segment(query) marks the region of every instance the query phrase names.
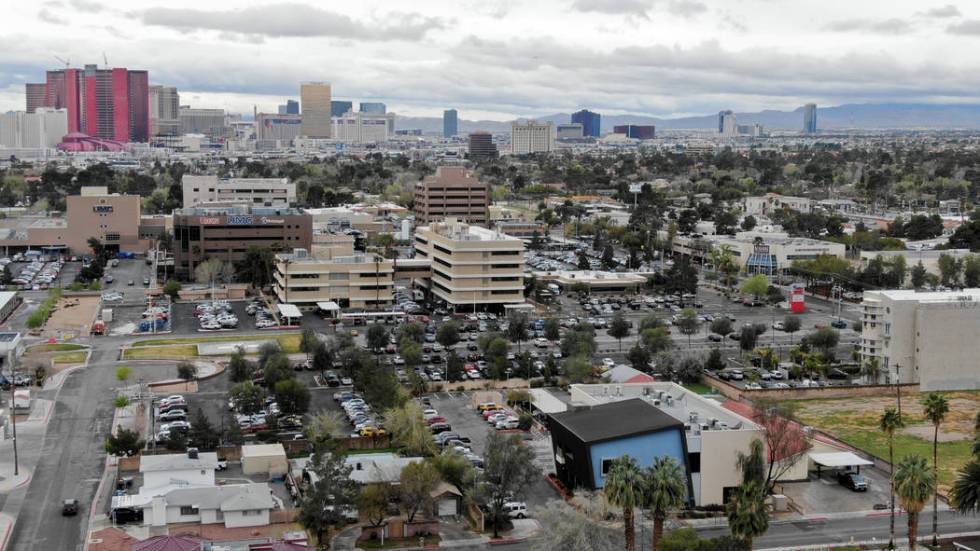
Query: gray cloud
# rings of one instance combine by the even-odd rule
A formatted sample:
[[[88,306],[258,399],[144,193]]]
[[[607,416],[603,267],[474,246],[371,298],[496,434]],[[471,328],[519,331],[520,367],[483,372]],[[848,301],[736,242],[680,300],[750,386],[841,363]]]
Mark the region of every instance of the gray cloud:
[[[945,18],[958,17],[962,15],[958,7],[952,4],[948,4],[943,6],[927,10],[921,14],[928,17],[941,18]]]
[[[672,14],[682,17],[691,17],[706,12],[708,9],[704,3],[696,0],[671,0],[667,7],[667,11]]]
[[[46,8],[42,8],[38,13],[38,19],[45,22],[53,24],[62,25],[68,24],[67,21]]]
[[[949,25],[947,28],[947,32],[957,35],[980,36],[980,20],[966,20],[960,23]]]
[[[70,3],[76,10],[89,13],[98,13],[104,11],[104,6],[97,2],[90,0],[70,0]]]
[[[648,13],[652,7],[652,3],[648,0],[574,0],[571,5],[572,9],[583,12],[592,12],[616,15],[627,15],[647,18]]]
[[[271,37],[329,37],[364,40],[384,41],[389,40],[420,40],[430,31],[445,28],[441,18],[424,16],[414,13],[391,13],[386,17],[395,24],[386,24],[375,21],[368,22],[356,21],[348,16],[300,4],[280,3],[233,10],[215,11],[169,8],[150,8],[138,14],[144,24],[171,28],[183,32],[198,30],[212,30],[230,33]]]
[[[824,30],[835,32],[867,32],[883,34],[904,34],[912,31],[914,27],[907,21],[896,18],[881,20],[857,19],[846,19],[834,21],[824,26]]]

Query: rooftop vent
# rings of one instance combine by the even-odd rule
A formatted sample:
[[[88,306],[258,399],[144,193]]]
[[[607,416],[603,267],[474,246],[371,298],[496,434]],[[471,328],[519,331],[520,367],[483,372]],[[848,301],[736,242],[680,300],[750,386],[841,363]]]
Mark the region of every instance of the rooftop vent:
[[[191,448],[187,448],[187,455],[189,459],[198,459],[199,455],[198,452],[198,448],[194,447],[189,447]]]

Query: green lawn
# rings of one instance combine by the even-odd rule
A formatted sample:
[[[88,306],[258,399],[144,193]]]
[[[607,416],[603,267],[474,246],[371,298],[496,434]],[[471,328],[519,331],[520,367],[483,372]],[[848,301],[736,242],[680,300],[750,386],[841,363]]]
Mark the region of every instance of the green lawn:
[[[232,336],[200,337],[145,340],[132,343],[131,348],[164,345],[188,345],[205,343],[228,342],[236,342],[254,340],[277,340],[285,353],[295,353],[299,352],[299,345],[301,337],[300,333],[289,333],[287,334],[253,335],[245,336]]]
[[[716,393],[714,389],[708,386],[701,383],[689,383],[681,385],[685,388],[697,394],[703,395],[708,394],[714,394]]]
[[[87,355],[87,351],[77,351],[73,352],[63,352],[55,354],[53,358],[54,363],[59,364],[76,364],[85,362]]]
[[[888,437],[878,429],[878,421],[884,408],[894,406],[894,397],[867,397],[860,400],[848,399],[809,400],[798,402],[799,407],[798,416],[802,423],[813,426],[833,435],[850,444],[883,459],[888,460]],[[950,411],[945,422],[941,426],[941,430],[968,436],[973,434],[973,419],[980,403],[980,394],[973,392],[944,393],[951,402]],[[956,478],[957,471],[972,458],[972,437],[939,443],[938,447],[939,463],[939,478],[941,490],[948,488]],[[901,431],[895,433],[894,456],[897,463],[906,455],[919,455],[932,461],[932,430],[926,430],[921,434],[911,434]],[[920,395],[903,395],[903,417],[907,426],[920,426],[927,424],[919,404]]]
[[[27,352],[36,352],[40,353],[47,352],[59,352],[83,350],[88,347],[79,344],[61,343],[55,344],[42,344],[33,346],[28,348]]]
[[[197,349],[196,345],[190,344],[188,345],[164,346],[137,348],[131,348],[124,351],[123,359],[133,360],[140,359],[183,359],[197,356]]]

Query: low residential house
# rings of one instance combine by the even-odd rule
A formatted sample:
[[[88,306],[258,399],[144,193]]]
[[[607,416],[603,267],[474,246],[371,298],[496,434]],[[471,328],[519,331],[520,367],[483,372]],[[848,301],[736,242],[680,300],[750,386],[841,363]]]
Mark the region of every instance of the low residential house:
[[[248,445],[242,445],[241,460],[243,474],[247,475],[266,474],[271,478],[277,478],[285,476],[289,469],[286,451],[281,443],[274,444]]]
[[[249,483],[218,486],[165,487],[133,495],[113,497],[113,508],[124,507],[142,510],[144,526],[163,526],[176,523],[223,524],[228,528],[262,526],[270,524],[270,512],[276,505],[271,495],[268,485],[260,483]]]
[[[217,454],[213,452],[199,452],[192,447],[184,454],[144,455],[140,459],[140,472],[143,478],[142,489],[151,489],[178,485],[191,486],[215,486],[215,472],[218,466]]]

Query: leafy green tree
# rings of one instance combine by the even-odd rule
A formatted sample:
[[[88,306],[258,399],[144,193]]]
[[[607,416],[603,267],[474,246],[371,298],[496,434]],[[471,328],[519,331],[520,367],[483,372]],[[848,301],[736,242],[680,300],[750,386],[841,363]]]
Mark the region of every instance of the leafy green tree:
[[[249,381],[245,381],[235,385],[230,389],[229,394],[230,398],[235,402],[237,411],[246,415],[250,415],[258,412],[264,407],[265,391],[260,387]]]
[[[439,484],[441,479],[438,469],[430,462],[423,461],[405,465],[400,473],[399,495],[402,508],[407,517],[407,521],[411,523],[419,512],[431,508],[432,500],[431,494]]]
[[[622,339],[630,335],[630,322],[625,317],[621,311],[616,313],[611,321],[610,326],[607,333],[612,337],[617,339],[620,352],[622,351]]]
[[[177,365],[178,378],[188,382],[195,379],[197,374],[197,366],[191,362],[183,361]]]
[[[543,329],[545,338],[551,341],[556,341],[560,339],[560,324],[557,318],[547,318],[545,320]]]
[[[243,260],[235,264],[235,270],[243,282],[249,283],[256,288],[264,288],[272,283],[272,274],[275,267],[275,259],[276,249],[269,246],[258,246],[254,245],[247,248]]]
[[[208,451],[216,449],[219,446],[220,434],[211,423],[201,408],[197,408],[193,417],[189,434],[189,441],[191,445],[202,450]]]
[[[272,388],[280,381],[293,378],[294,375],[287,354],[278,352],[266,360],[262,365],[264,380],[267,387]]]
[[[315,481],[310,482],[300,498],[298,521],[302,526],[315,534],[318,546],[328,546],[330,528],[343,523],[345,511],[352,510],[356,505],[359,494],[357,483],[350,478],[352,467],[347,465],[342,455],[323,452],[314,455],[309,469],[316,474]]]
[[[457,382],[463,380],[463,367],[464,363],[461,357],[454,352],[450,351],[447,356],[446,361],[446,370],[447,380],[450,382]]]
[[[134,456],[139,454],[145,443],[141,440],[138,432],[123,428],[120,424],[117,428],[114,434],[110,434],[106,439],[105,447],[107,454],[115,456]]]
[[[799,318],[793,315],[787,315],[783,321],[783,327],[782,331],[790,335],[791,339],[791,347],[792,345],[793,339],[792,335],[796,332],[800,330],[801,326],[801,322]]]
[[[404,360],[406,367],[413,368],[421,363],[423,351],[421,346],[413,340],[403,340],[399,346],[399,353]]]
[[[634,368],[645,371],[649,369],[649,363],[652,356],[642,344],[638,342],[627,352],[627,359]]]
[[[950,492],[950,502],[953,508],[963,514],[980,512],[980,462],[975,458],[965,465],[959,472]]]
[[[357,509],[359,514],[366,519],[372,527],[378,527],[382,525],[387,515],[388,507],[389,503],[395,495],[395,492],[392,485],[387,482],[374,482],[366,484],[360,488],[359,494],[357,500]]]
[[[835,354],[835,350],[839,342],[840,335],[838,331],[829,327],[823,327],[806,336],[806,340],[809,345],[821,351],[824,356],[829,359],[833,358]]]
[[[514,312],[508,315],[507,338],[512,342],[516,343],[518,348],[518,354],[520,351],[522,342],[528,339],[528,315],[523,312]]]
[[[680,257],[674,261],[674,263],[667,271],[665,275],[666,283],[665,290],[669,292],[694,293],[697,291],[698,273],[687,257]]]
[[[453,348],[456,344],[460,342],[459,325],[455,322],[442,323],[437,329],[436,336],[436,341],[446,349],[447,351]]]
[[[301,415],[306,413],[309,407],[311,398],[310,391],[305,384],[295,379],[284,379],[277,382],[274,386],[274,391],[277,402],[283,414],[290,415]]]
[[[586,356],[580,355],[568,357],[563,361],[563,370],[566,377],[570,383],[575,384],[586,382],[592,377],[593,367],[591,363]]]
[[[725,368],[726,364],[722,357],[722,354],[719,348],[712,348],[709,353],[704,363],[704,370],[712,372],[716,372]]]
[[[335,354],[334,349],[321,342],[315,348],[312,355],[312,364],[313,370],[320,372],[322,378],[325,371],[329,369],[333,364]],[[345,374],[350,375],[349,371]]]
[[[711,322],[710,327],[711,332],[719,335],[724,336],[732,332],[732,323],[727,317],[718,317]]]
[[[179,291],[181,290],[182,286],[180,282],[176,280],[169,280],[163,287],[163,293],[171,298],[172,301],[176,301],[179,297]]]
[[[307,354],[307,359],[309,360],[313,352],[320,341],[316,333],[312,328],[307,327],[302,330],[299,347],[301,352]]]
[[[665,327],[656,327],[643,330],[640,335],[640,339],[643,345],[651,355],[667,350],[673,345],[669,333]]]
[[[949,412],[949,401],[944,395],[934,392],[926,395],[921,401],[925,417],[933,424],[934,429],[933,452],[933,476],[938,481],[938,434],[940,426]],[[938,487],[934,489],[933,498],[933,546],[938,546]]]
[[[611,466],[605,476],[604,491],[609,502],[623,510],[625,549],[629,551],[635,551],[635,532],[634,509],[642,507],[645,500],[644,492],[645,486],[644,474],[633,457],[621,456],[613,461]]]
[[[473,484],[475,474],[475,470],[472,464],[460,453],[454,449],[448,448],[436,455],[425,460],[429,462],[436,468],[442,480],[459,488],[463,488]]]
[[[916,265],[912,267],[910,274],[913,288],[918,289],[922,288],[926,281],[927,271],[921,260]]]
[[[410,322],[405,324],[404,324],[399,328],[398,339],[399,343],[401,343],[407,339],[413,340],[421,345],[424,341],[425,329],[421,323],[415,322]]]
[[[745,295],[752,295],[757,300],[766,295],[769,287],[769,280],[764,274],[756,274],[744,280],[741,286],[741,292]]]
[[[936,490],[936,480],[934,472],[929,466],[925,458],[917,455],[908,455],[900,461],[895,470],[895,492],[907,515],[907,528],[909,550],[915,551],[917,544],[919,515],[930,498]]]
[[[940,281],[942,285],[947,286],[957,285],[959,281],[963,265],[961,261],[950,255],[940,254],[938,261],[938,266],[940,273]]]
[[[594,329],[587,323],[580,323],[565,334],[562,339],[560,345],[563,357],[578,356],[582,356],[590,358],[595,354],[596,346],[594,335]]]
[[[897,430],[903,427],[903,423],[901,417],[895,408],[887,407],[879,420],[879,428],[883,433],[887,435],[889,450],[889,464],[894,466],[894,436]],[[893,467],[890,471],[890,530],[889,549],[894,549],[895,529],[895,471]]]
[[[660,543],[663,538],[664,523],[670,511],[681,507],[685,502],[688,489],[687,476],[684,470],[673,457],[663,456],[655,459],[653,465],[644,471],[642,478],[642,501],[645,507],[651,510],[654,519],[653,542],[653,550],[658,551]]]
[[[757,223],[756,218],[752,215],[748,215],[742,219],[741,228],[745,231],[751,231],[756,227]]]
[[[534,453],[522,440],[518,435],[507,435],[497,431],[489,431],[485,447],[484,469],[475,482],[473,496],[476,503],[484,506],[488,512],[488,518],[494,527],[494,538],[499,537],[499,528],[507,519],[503,508],[505,503],[523,495],[526,488],[531,487],[540,475],[534,461]]]
[[[694,309],[686,308],[680,314],[675,323],[675,324],[682,333],[688,336],[689,346],[691,345],[691,336],[699,331],[701,323],[697,313]]]
[[[769,519],[765,501],[766,497],[762,484],[755,481],[744,482],[734,489],[726,506],[729,528],[733,538],[742,542],[750,549],[754,539],[764,534],[768,528]]]
[[[373,324],[368,329],[366,333],[366,340],[368,348],[372,350],[375,355],[379,355],[382,350],[385,349],[389,340],[388,330],[382,325],[378,324]]]
[[[421,406],[415,401],[408,401],[399,407],[389,409],[385,413],[386,427],[392,435],[393,441],[402,448],[406,454],[417,456],[429,456],[435,453],[436,449],[427,425],[423,419]]]
[[[229,371],[232,382],[242,382],[250,379],[255,368],[253,364],[245,358],[243,347],[236,347],[236,351],[229,357]]]
[[[640,323],[640,330],[641,332],[647,329],[662,327],[665,325],[662,319],[661,319],[654,314],[651,314],[644,316]]]

